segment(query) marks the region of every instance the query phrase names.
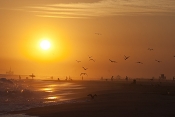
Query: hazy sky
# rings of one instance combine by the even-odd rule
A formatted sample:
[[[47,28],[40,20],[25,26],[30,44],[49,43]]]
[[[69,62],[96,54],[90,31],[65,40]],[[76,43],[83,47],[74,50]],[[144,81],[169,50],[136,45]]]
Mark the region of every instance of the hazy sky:
[[[157,77],[163,73],[170,78],[174,77],[175,63],[175,1],[173,0],[80,0],[21,0],[0,0],[0,37],[1,41],[0,58],[0,74],[5,73],[11,67],[15,74],[29,74],[33,73],[37,75],[44,75],[64,78],[69,75],[74,78],[81,79],[80,73],[85,72],[88,74],[87,80],[88,79],[104,77],[108,78],[119,75],[133,77]],[[39,43],[44,39],[48,39],[51,43],[51,47],[49,50],[45,51],[40,48]],[[124,61],[124,55],[131,57]],[[88,60],[91,55],[95,62]],[[109,59],[117,61],[117,63],[111,63]],[[88,68],[87,72],[82,69],[83,66]],[[143,64],[137,64],[138,61],[143,62]],[[149,51],[148,48],[153,48],[153,51]],[[79,60],[83,62],[77,63],[76,60]],[[159,63],[155,61],[155,60],[162,61]],[[99,32],[101,35],[94,34]]]

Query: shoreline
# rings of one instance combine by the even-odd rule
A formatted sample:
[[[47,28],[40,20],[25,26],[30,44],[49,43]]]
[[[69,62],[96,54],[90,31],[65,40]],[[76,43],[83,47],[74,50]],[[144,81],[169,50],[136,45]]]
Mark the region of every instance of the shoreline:
[[[142,116],[143,117],[153,116],[166,117],[166,116],[170,117],[174,117],[175,115],[174,109],[175,105],[174,106],[175,100],[175,87],[174,83],[170,85],[169,83],[165,82],[159,84],[159,82],[155,82],[150,85],[150,80],[149,83],[145,82],[141,84],[137,83],[138,84],[132,84],[132,82],[125,83],[113,82],[102,82],[102,83],[104,87],[101,87],[101,83],[93,82],[85,82],[83,83],[90,86],[88,87],[87,87],[86,91],[81,93],[79,98],[72,100],[70,100],[70,102],[56,105],[48,106],[33,108],[26,110],[20,111],[10,112],[10,114],[19,114],[24,113],[27,115],[43,117],[49,117],[47,116],[54,117],[60,116],[63,117],[94,117],[101,116],[99,117],[119,116],[126,117],[131,116],[138,117]],[[97,95],[98,96],[93,99],[89,99],[91,98],[86,95],[90,92]],[[96,84],[97,88],[103,88],[100,90],[95,90],[95,86]]]

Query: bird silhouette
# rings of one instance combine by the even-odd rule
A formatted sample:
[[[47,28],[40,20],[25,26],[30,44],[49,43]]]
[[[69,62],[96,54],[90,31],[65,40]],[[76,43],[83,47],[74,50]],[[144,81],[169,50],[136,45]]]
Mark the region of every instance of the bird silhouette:
[[[91,58],[91,59],[88,60],[91,61],[95,62],[95,60]]]
[[[100,33],[94,33],[97,35],[103,35]]]
[[[81,67],[85,70],[87,70],[89,68]]]
[[[159,63],[163,61],[155,60],[156,61]]]
[[[131,56],[125,56],[124,54],[124,59],[126,60]]]
[[[135,62],[139,64],[144,64],[141,62]]]
[[[92,57],[92,56],[88,56],[90,60]]]
[[[79,63],[82,61],[76,60],[78,64]]]
[[[117,63],[117,62],[110,59],[108,60],[112,63]]]
[[[97,96],[96,94],[93,95],[91,94],[86,95],[91,97],[91,99],[94,99],[96,95]]]
[[[152,48],[148,48],[149,51],[153,51],[153,49]]]
[[[80,76],[85,75],[89,76],[86,74],[88,73],[81,73]]]

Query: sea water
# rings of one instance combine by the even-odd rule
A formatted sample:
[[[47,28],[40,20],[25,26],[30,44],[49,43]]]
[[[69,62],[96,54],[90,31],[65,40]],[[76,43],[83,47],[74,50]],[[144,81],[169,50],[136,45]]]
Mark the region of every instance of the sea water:
[[[83,86],[79,85],[74,82],[70,81],[56,81],[52,80],[48,81],[36,80],[18,80],[0,79],[0,117],[2,116],[4,117],[8,117],[10,116],[5,114],[12,111],[15,111],[24,110],[36,107],[40,107],[50,105],[54,105],[58,104],[63,103],[66,101],[67,101],[71,100],[70,95],[71,95],[77,92],[75,90],[84,88]],[[27,115],[22,115],[22,114],[17,117],[27,117]],[[17,116],[16,114],[12,116]]]

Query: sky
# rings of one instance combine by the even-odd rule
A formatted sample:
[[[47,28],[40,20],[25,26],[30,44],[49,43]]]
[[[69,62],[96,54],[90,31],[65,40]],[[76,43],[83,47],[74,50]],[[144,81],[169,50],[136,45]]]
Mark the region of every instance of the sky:
[[[81,79],[80,74],[85,72],[89,76],[83,76],[87,79],[100,79],[101,77],[108,78],[119,75],[123,77],[127,76],[131,78],[158,78],[162,73],[170,79],[174,76],[175,64],[175,1],[171,0],[80,0],[20,0],[0,0],[0,47],[0,75],[11,69],[18,75],[26,74],[25,75],[34,73],[37,76],[54,76],[54,78],[61,77],[63,80],[66,76],[70,76],[74,79]],[[42,40],[46,39],[50,41],[51,45],[50,49],[46,50],[42,50],[39,45]],[[124,60],[124,56],[130,56],[128,60]],[[88,59],[91,55],[95,62]],[[110,59],[118,63],[112,63],[108,60]],[[89,68],[85,71],[82,67]],[[148,48],[154,49],[152,51],[148,50]],[[136,63],[141,61],[143,64]],[[79,63],[75,60],[82,61]]]

